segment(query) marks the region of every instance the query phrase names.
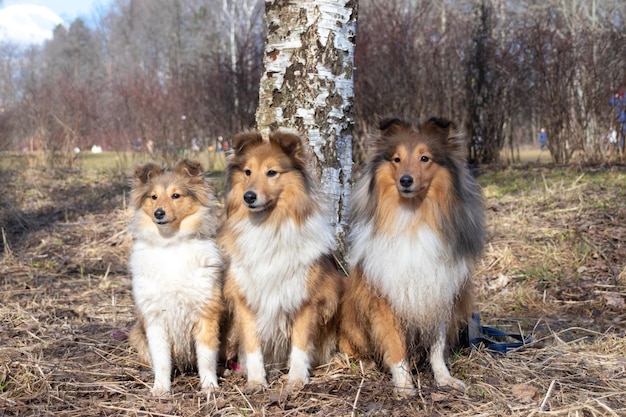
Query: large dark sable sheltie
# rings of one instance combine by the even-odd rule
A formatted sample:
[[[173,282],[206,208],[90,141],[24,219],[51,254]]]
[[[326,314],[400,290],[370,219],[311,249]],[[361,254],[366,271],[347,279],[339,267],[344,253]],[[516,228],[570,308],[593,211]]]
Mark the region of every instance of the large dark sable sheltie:
[[[288,389],[299,388],[309,381],[310,367],[327,362],[336,345],[337,313],[341,295],[342,283],[331,254],[335,245],[334,233],[316,179],[308,167],[307,152],[299,136],[286,130],[276,130],[266,140],[257,132],[241,133],[233,138],[234,154],[227,165],[227,178],[226,219],[221,228],[218,239],[227,263],[224,293],[232,320],[230,340],[238,341],[239,361],[243,364],[247,373],[247,390],[254,390],[267,386],[265,364],[281,364],[289,360]]]
[[[423,352],[428,353],[436,384],[463,390],[467,387],[463,382],[451,376],[445,361],[449,344],[458,334],[459,328],[467,323],[473,308],[471,272],[483,249],[485,225],[481,189],[466,167],[466,149],[463,137],[450,121],[432,118],[417,128],[399,119],[386,119],[380,125],[381,133],[374,142],[372,151],[354,188],[351,203],[351,230],[348,237],[350,266],[351,271],[342,302],[342,318],[340,328],[340,350],[358,356],[381,355],[385,365],[389,367],[396,390],[404,395],[413,395],[415,391],[411,371],[413,360]]]

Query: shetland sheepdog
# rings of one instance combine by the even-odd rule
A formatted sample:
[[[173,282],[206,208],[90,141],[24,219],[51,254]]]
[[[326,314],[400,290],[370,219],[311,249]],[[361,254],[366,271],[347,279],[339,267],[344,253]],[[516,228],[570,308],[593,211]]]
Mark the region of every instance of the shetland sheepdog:
[[[451,376],[445,361],[448,345],[471,315],[473,302],[471,278],[472,266],[481,255],[484,237],[484,213],[481,189],[466,167],[464,139],[451,121],[433,118],[417,128],[399,119],[387,119],[380,123],[381,134],[375,139],[371,152],[355,185],[351,199],[350,218],[351,229],[348,236],[350,274],[342,300],[339,349],[351,355],[366,356],[373,354],[389,368],[396,391],[404,395],[415,395],[411,366],[421,353],[428,353],[436,384],[465,391],[465,383]]]
[[[221,320],[224,307],[222,292],[223,278],[223,263],[213,236],[215,232],[212,191],[204,178],[201,165],[197,161],[182,160],[171,169],[164,168],[152,163],[136,167],[131,194],[134,211],[130,227],[134,240],[129,262],[132,279],[133,296],[137,312],[137,322],[129,334],[130,343],[136,348],[142,361],[151,365],[154,373],[154,384],[150,392],[156,396],[170,392],[173,367],[182,371],[198,369],[202,389],[209,392],[218,387],[216,372]]]
[[[263,139],[259,133],[247,132],[236,135],[233,141],[233,152],[227,166],[226,218],[218,234],[218,241],[227,264],[224,293],[230,315],[229,341],[236,341],[239,362],[247,373],[246,391],[256,391],[268,386],[265,364],[272,364],[279,367],[288,362],[287,390],[299,389],[309,382],[310,367],[327,362],[336,346],[337,311],[341,296],[342,280],[332,256],[335,240],[326,209],[320,194],[318,182],[308,167],[307,153],[299,135],[280,128],[270,134],[269,140]]]

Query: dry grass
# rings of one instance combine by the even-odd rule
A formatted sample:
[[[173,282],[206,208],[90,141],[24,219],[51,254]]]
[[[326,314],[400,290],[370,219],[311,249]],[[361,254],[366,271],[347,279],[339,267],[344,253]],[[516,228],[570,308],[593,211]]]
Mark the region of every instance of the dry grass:
[[[244,378],[228,370],[220,380],[221,390],[207,398],[199,393],[196,375],[176,375],[171,396],[155,400],[148,395],[151,371],[139,365],[124,336],[133,319],[133,308],[126,262],[131,241],[126,231],[125,180],[103,171],[0,171],[0,218],[3,238],[0,248],[0,415],[13,416],[136,416],[259,415],[294,416],[305,415],[354,416],[386,415],[515,416],[622,416],[626,413],[626,178],[625,167],[607,169],[540,169],[485,172],[480,178],[487,198],[490,239],[485,256],[476,275],[483,324],[532,335],[534,342],[524,349],[499,356],[482,349],[462,349],[452,356],[452,372],[470,384],[468,393],[436,389],[428,366],[418,365],[419,395],[409,401],[394,396],[388,374],[370,363],[354,362],[338,354],[331,364],[316,370],[311,384],[298,394],[287,397],[282,390],[286,375],[280,374],[270,376],[271,388],[262,393],[247,395],[242,392]]]

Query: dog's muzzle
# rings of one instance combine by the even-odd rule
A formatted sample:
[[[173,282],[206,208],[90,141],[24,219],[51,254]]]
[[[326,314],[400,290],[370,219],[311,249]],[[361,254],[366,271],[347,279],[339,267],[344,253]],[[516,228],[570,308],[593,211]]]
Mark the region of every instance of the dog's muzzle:
[[[257,194],[252,191],[248,191],[244,193],[243,198],[245,203],[250,207],[254,207],[254,204],[257,200]]]
[[[406,194],[410,194],[414,193],[414,180],[412,176],[408,175],[403,175],[399,180],[401,193]]]
[[[154,217],[156,223],[161,225],[167,223],[167,215],[165,210],[161,208],[157,208],[153,213]]]

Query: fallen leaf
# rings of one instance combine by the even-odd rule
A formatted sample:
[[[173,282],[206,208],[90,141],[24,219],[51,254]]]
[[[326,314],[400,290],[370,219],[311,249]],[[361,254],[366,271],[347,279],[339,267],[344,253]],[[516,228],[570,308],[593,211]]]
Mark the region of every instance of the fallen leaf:
[[[610,307],[620,308],[624,308],[626,304],[624,298],[621,296],[613,294],[604,294],[605,302],[606,300],[606,305]]]
[[[500,378],[496,377],[486,376],[484,379],[485,383],[486,383],[492,386],[499,386],[501,381],[500,382]]]
[[[500,274],[495,278],[490,280],[487,285],[489,289],[496,290],[501,290],[507,286],[509,282],[509,278],[505,275],[504,274]]]
[[[126,340],[128,337],[129,329],[125,329],[119,330],[115,329],[111,331],[111,337],[116,340]]]
[[[535,402],[537,397],[539,393],[536,387],[526,384],[517,384],[512,387],[512,392],[516,399],[520,402],[524,403],[528,403]]]
[[[450,397],[447,393],[443,392],[434,392],[431,394],[431,398],[433,402],[438,402],[448,400]]]

